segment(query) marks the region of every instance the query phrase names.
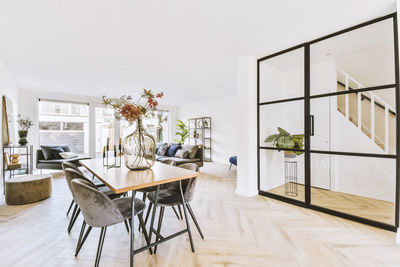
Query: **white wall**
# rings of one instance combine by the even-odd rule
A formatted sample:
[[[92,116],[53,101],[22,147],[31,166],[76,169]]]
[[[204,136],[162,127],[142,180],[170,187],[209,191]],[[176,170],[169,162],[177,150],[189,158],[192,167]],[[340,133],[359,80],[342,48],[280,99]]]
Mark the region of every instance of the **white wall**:
[[[187,104],[178,107],[178,118],[186,122],[189,118],[204,117],[211,117],[212,157],[212,162],[229,163],[229,157],[236,155],[238,150],[237,127],[237,95],[235,94],[203,101]],[[172,128],[175,132],[176,125]]]
[[[13,107],[14,115],[17,116],[18,114],[18,91],[15,83],[7,68],[7,67],[4,62],[0,59],[0,94],[3,95],[3,94],[7,96],[13,103]],[[17,141],[17,126],[15,122],[15,125],[14,129],[16,130],[15,134],[16,140],[13,141]],[[0,101],[1,113],[3,109],[2,102],[3,101]],[[2,165],[3,161],[2,159],[0,162],[0,166],[1,170],[3,169]],[[2,140],[2,131],[0,131],[0,140]],[[2,148],[2,142],[0,142],[0,148]],[[14,122],[17,119],[15,118],[14,118]],[[2,188],[0,192],[2,193]]]

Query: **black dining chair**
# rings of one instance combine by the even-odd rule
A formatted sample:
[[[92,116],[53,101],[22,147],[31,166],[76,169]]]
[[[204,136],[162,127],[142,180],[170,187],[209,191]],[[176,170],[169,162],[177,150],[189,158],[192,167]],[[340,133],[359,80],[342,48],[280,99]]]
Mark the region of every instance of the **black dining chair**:
[[[147,245],[151,244],[144,226],[142,214],[146,205],[142,200],[135,198],[134,201],[134,214],[132,215],[132,208],[131,210],[132,201],[132,197],[124,197],[112,200],[106,195],[95,188],[91,184],[85,180],[79,179],[73,179],[71,182],[71,188],[77,203],[84,217],[84,222],[78,242],[79,246],[76,251],[75,256],[77,256],[86,239],[88,233],[93,228],[101,228],[95,263],[95,267],[99,266],[100,259],[106,233],[107,227],[113,225],[130,220],[132,216],[136,216],[137,215],[140,223],[142,226],[144,235]],[[86,225],[89,225],[88,229],[85,235],[83,235]],[[152,253],[151,249],[148,250]]]
[[[158,224],[156,232],[156,241],[158,241],[161,234],[161,229],[164,213],[165,207],[172,206],[176,206],[183,205],[182,200],[180,189],[179,182],[175,182],[168,184],[168,189],[159,190],[159,194],[157,198],[157,206],[160,206],[160,210]],[[194,222],[199,233],[202,239],[205,239],[190,204],[193,198],[197,177],[186,179],[181,181],[185,205],[191,217]],[[188,169],[194,171],[198,171],[198,165],[193,163],[186,163],[179,166],[181,168]],[[156,196],[156,192],[150,192],[147,196],[150,202],[154,204]],[[189,233],[190,242],[192,247],[192,251],[194,251],[193,241],[191,236]],[[185,220],[188,225],[187,216],[184,208]],[[154,249],[155,254],[157,250],[157,244]],[[154,229],[150,229],[151,232]]]

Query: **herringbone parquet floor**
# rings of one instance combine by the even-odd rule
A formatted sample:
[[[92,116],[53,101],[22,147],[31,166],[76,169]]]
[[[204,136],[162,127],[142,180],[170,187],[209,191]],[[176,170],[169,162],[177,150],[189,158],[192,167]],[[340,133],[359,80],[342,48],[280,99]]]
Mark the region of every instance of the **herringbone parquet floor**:
[[[218,170],[218,176],[203,174],[198,181],[195,198],[192,205],[205,235],[205,240],[201,240],[199,234],[193,229],[196,253],[191,252],[187,236],[182,236],[160,245],[157,254],[152,256],[146,251],[137,255],[134,260],[137,266],[302,266],[400,266],[400,245],[394,244],[395,233],[389,232],[266,198],[262,197],[246,198],[235,194],[235,179],[225,170]],[[99,234],[99,230],[93,230],[79,256],[74,258],[74,247],[78,238],[81,218],[69,236],[66,230],[68,222],[65,212],[70,199],[63,176],[56,176],[53,181],[54,188],[53,197],[39,203],[20,206],[6,206],[2,197],[0,208],[0,266],[93,266]],[[108,228],[100,266],[129,266],[129,237],[123,224]],[[178,221],[171,210],[167,209],[162,233],[166,235],[184,226],[183,222]],[[138,235],[135,244],[140,245],[144,241]]]

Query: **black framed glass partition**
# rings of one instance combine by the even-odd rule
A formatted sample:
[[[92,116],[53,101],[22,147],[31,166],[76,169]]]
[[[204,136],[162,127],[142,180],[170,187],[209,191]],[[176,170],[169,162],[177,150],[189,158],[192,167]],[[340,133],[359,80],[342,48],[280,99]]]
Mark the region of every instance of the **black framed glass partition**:
[[[332,34],[262,58],[258,59],[258,186],[259,194],[368,224],[390,230],[395,230],[398,226],[399,184],[398,129],[399,91],[397,27],[397,15],[394,13]]]

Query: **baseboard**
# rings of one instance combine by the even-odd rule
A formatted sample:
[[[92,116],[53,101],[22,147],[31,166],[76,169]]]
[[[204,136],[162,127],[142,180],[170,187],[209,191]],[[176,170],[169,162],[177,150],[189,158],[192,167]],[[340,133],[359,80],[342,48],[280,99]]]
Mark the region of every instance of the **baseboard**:
[[[242,188],[236,188],[236,194],[237,194],[248,197],[252,197],[258,195],[258,191],[256,190],[251,191],[240,189]]]

